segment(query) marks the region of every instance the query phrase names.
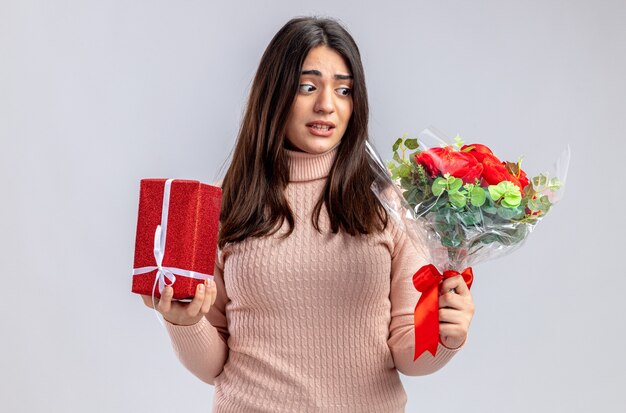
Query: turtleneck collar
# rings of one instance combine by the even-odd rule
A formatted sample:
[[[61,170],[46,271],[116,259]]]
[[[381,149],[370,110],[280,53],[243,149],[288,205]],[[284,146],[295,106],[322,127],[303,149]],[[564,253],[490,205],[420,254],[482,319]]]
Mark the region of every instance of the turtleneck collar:
[[[310,181],[327,177],[334,161],[338,150],[338,144],[335,147],[326,152],[319,154],[312,154],[305,152],[296,151],[284,148],[289,160],[290,176],[290,182],[301,182]]]

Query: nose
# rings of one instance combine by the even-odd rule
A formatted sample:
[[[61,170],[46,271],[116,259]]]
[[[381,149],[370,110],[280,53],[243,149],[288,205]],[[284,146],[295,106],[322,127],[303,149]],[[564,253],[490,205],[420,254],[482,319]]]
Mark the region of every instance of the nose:
[[[317,113],[324,113],[329,114],[334,112],[333,91],[328,88],[322,88],[317,96],[316,103],[315,101],[314,111]]]

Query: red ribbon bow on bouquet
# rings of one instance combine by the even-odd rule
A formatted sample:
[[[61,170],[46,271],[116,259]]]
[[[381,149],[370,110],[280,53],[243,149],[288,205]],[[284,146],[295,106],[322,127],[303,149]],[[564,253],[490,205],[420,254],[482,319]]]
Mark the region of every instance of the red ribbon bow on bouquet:
[[[462,275],[469,289],[473,280],[473,273],[471,267],[466,268],[462,273],[450,270],[441,274],[434,265],[430,264],[422,267],[413,275],[413,283],[416,289],[422,293],[422,294],[416,305],[414,313],[415,341],[415,345],[414,362],[423,352],[428,351],[435,357],[438,344],[441,341],[439,337],[439,289],[438,287],[442,280],[459,275]]]

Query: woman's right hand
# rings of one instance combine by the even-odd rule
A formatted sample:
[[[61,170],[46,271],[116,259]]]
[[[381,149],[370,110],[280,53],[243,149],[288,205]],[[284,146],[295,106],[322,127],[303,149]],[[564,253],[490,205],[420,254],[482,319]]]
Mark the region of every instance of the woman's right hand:
[[[164,319],[169,322],[176,325],[187,326],[195,324],[201,320],[209,311],[216,299],[217,295],[217,289],[214,280],[207,279],[204,283],[198,284],[195,295],[192,301],[188,303],[183,303],[176,301],[172,302],[173,290],[172,286],[166,286],[161,294],[161,299],[155,298],[156,310],[163,315]],[[152,297],[148,295],[141,295],[145,305],[153,309]]]

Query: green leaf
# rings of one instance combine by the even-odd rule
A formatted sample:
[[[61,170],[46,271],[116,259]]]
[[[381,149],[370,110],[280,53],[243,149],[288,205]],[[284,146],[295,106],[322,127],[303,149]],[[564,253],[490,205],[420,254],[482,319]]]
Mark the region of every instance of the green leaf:
[[[450,213],[450,209],[448,207],[439,210],[431,216],[432,221],[436,226],[439,229],[443,232],[448,232],[452,231],[457,222],[454,216]]]
[[[398,138],[395,142],[392,147],[392,149],[395,153],[399,148],[399,147],[402,142],[403,138]]]
[[[438,198],[435,204],[434,209],[438,210],[445,209],[448,207],[448,201],[446,197],[444,196]]]
[[[536,193],[533,187],[533,185],[528,185],[524,187],[524,191],[523,196],[524,198],[531,199]]]
[[[461,179],[453,177],[450,177],[446,180],[448,180],[448,184],[450,188],[449,190],[452,191],[458,191],[461,187],[463,185],[463,181]]]
[[[408,150],[414,150],[418,148],[419,146],[417,139],[407,139],[404,142],[404,144]]]
[[[398,152],[394,152],[393,156],[393,160],[397,162],[398,163],[402,163],[402,160],[399,155]]]
[[[500,217],[506,220],[510,220],[518,214],[517,210],[513,208],[498,208],[497,213]]]
[[[501,201],[501,205],[508,208],[514,208],[520,205],[522,198],[519,189],[516,185],[511,182],[507,181],[503,181],[495,185],[490,185],[488,188],[491,198],[495,201]]]
[[[472,213],[473,213],[476,224],[482,224],[484,216],[481,210],[481,208],[474,208],[476,209],[471,209]]]
[[[542,174],[532,178],[533,185],[536,187],[541,187],[546,185],[548,181],[548,180],[547,176],[546,176]]]
[[[451,209],[445,208],[447,209],[442,210],[442,216],[447,223],[452,226],[457,225],[458,221],[456,214],[452,213]]]
[[[541,205],[539,200],[537,199],[530,199],[528,202],[527,206],[530,210],[534,212],[540,210],[541,210]]]
[[[475,213],[475,211],[468,210],[466,212],[459,214],[459,218],[462,224],[463,224],[467,227],[468,226],[472,226],[476,225],[480,218],[480,215]]]
[[[433,182],[432,187],[432,191],[433,195],[438,196],[439,196],[443,193],[447,186],[447,182],[445,178],[437,177]]]
[[[395,165],[394,165],[390,167],[389,166],[389,170],[391,174],[391,178],[392,180],[396,180],[398,178],[397,169]]]
[[[440,233],[445,233],[449,232],[453,230],[454,226],[444,222],[435,222],[434,225],[435,229]]]
[[[491,197],[488,197],[482,207],[483,212],[489,214],[496,214],[498,208],[495,206],[494,202]]]
[[[503,207],[510,208],[514,208],[518,207],[521,203],[522,198],[519,192],[506,192],[503,197],[501,204]]]
[[[411,167],[403,163],[398,166],[397,171],[399,176],[404,178],[405,177],[409,177],[411,173]]]
[[[494,185],[490,185],[489,184],[488,189],[490,196],[493,201],[497,201],[501,198],[503,194],[503,189],[498,186]]]
[[[440,210],[439,210],[435,218],[437,222],[440,222],[448,224],[448,225],[453,226],[457,224],[458,222],[458,218],[456,214],[452,212],[449,208],[444,208]]]
[[[400,186],[405,189],[412,189],[414,186],[412,180],[409,178],[411,177],[402,177],[400,181]]]
[[[448,194],[449,200],[451,204],[459,208],[465,207],[466,203],[466,197],[461,193],[457,191],[448,190]]]
[[[443,245],[450,248],[458,248],[461,244],[461,240],[457,234],[456,233],[452,233],[452,234],[442,237],[442,245]]]
[[[486,193],[484,189],[482,187],[478,186],[474,186],[469,194],[470,198],[470,201],[472,205],[479,207],[485,204],[486,198]]]

